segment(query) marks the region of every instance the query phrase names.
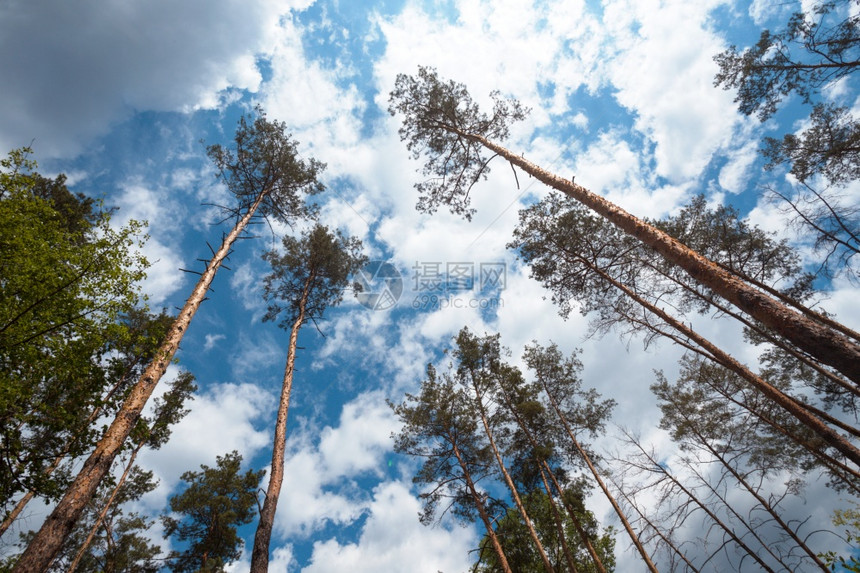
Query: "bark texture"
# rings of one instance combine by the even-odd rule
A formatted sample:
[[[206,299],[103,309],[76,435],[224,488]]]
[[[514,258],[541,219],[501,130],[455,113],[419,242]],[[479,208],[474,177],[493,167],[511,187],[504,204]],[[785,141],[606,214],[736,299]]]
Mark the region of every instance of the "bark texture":
[[[303,295],[299,303],[299,313],[291,328],[287,357],[273,443],[271,474],[254,540],[250,569],[251,573],[263,573],[268,571],[270,542],[277,505],[284,475],[284,462],[286,439],[286,429],[295,362],[298,333],[305,319],[305,310],[311,284],[314,278],[312,274],[305,284]]]
[[[217,272],[228,255],[234,242],[243,232],[268,192],[264,190],[260,193],[244,215],[239,220],[216,251],[172,326],[160,348],[157,356],[148,366],[125,400],[124,404],[69,488],[20,557],[13,570],[14,573],[41,573],[46,570],[61,549],[62,545],[106,474],[140,416],[148,400],[173,359],[181,341],[197,310],[204,299]]]
[[[482,136],[458,131],[445,125],[445,128],[492,151],[547,185],[571,197],[594,211],[623,231],[650,246],[668,261],[684,269],[694,280],[704,285],[814,357],[837,370],[855,383],[860,384],[860,347],[841,334],[787,307],[658,229],[646,223],[584,187],[547,171],[535,164]]]

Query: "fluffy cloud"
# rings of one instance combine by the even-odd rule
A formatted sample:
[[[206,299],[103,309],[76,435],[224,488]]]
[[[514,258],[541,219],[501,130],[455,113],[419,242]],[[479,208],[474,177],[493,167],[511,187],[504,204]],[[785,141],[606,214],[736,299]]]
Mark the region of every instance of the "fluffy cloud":
[[[140,457],[141,465],[148,469],[154,469],[161,486],[148,498],[152,507],[159,511],[165,505],[167,495],[178,483],[180,475],[185,471],[198,469],[201,464],[212,466],[218,456],[237,450],[244,456],[246,466],[255,453],[270,442],[268,432],[256,429],[255,423],[272,402],[272,395],[253,384],[219,384],[210,386],[203,392],[198,394],[190,405],[191,412],[174,427],[170,441],[158,451],[145,450]],[[162,383],[161,392],[165,389]]]
[[[396,422],[381,393],[369,391],[343,406],[338,427],[327,426],[318,433],[309,430],[294,432],[290,439],[284,470],[284,481],[276,519],[276,532],[284,539],[291,535],[309,535],[329,522],[343,525],[352,523],[368,510],[366,495],[356,486],[355,479],[361,475],[382,476],[385,454],[391,447],[390,433],[396,429]],[[318,440],[310,434],[319,435]]]
[[[416,517],[421,508],[419,502],[410,492],[407,486],[400,482],[385,482],[374,488],[372,501],[368,506],[369,516],[363,527],[356,543],[340,543],[334,539],[314,543],[310,564],[301,570],[305,573],[318,573],[343,571],[375,573],[381,571],[410,573],[418,571],[462,571],[470,568],[469,551],[475,547],[478,541],[473,532],[453,526],[429,528],[421,525]]]
[[[656,173],[675,183],[697,176],[710,160],[712,154],[730,141],[737,115],[731,94],[714,88],[712,84],[716,69],[712,57],[724,47],[719,37],[707,29],[708,14],[721,0],[693,3],[678,1],[651,3],[617,0],[606,6],[603,20],[618,51],[617,56],[608,67],[611,83],[617,90],[617,100],[637,116],[636,127],[655,144]]]
[[[104,133],[115,122],[138,110],[187,110],[218,105],[218,93],[227,88],[256,90],[262,80],[254,61],[272,46],[279,15],[307,5],[306,0],[276,3],[263,0],[240,2],[233,0],[175,2],[160,0],[153,2],[105,2],[90,0],[70,4],[57,0],[5,1],[0,9],[0,74],[4,79],[4,104],[0,110],[0,146],[7,149],[27,144],[35,138],[41,153],[52,155],[72,155],[90,138]]]

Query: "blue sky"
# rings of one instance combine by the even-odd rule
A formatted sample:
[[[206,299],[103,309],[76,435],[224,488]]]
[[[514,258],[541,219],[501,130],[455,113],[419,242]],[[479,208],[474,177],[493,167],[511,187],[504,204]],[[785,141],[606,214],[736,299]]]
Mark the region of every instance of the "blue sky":
[[[772,206],[760,201],[761,184],[787,185],[783,172],[764,172],[757,151],[762,135],[796,129],[797,105],[764,125],[736,113],[732,94],[713,87],[714,55],[729,45],[754,43],[762,27],[777,26],[801,5],[793,2],[585,0],[428,1],[196,0],[139,2],[15,0],[0,4],[0,149],[31,145],[44,173],[67,173],[74,188],[120,208],[114,220],[148,219],[150,239],[144,252],[154,263],[144,286],[153,308],[181,306],[195,278],[177,269],[197,267],[224,230],[212,205],[228,201],[199,142],[229,144],[238,118],[257,104],[290,127],[304,156],[327,162],[321,220],[362,238],[371,259],[388,261],[402,272],[404,290],[395,308],[373,312],[349,299],[320,324],[323,337],[309,324],[302,332],[290,418],[286,479],[276,520],[274,571],[465,571],[480,533],[448,523],[429,529],[417,523],[418,502],[410,481],[413,464],[392,454],[389,434],[398,427],[385,402],[417,388],[427,361],[437,361],[453,335],[465,324],[477,332],[500,332],[515,361],[528,341],[557,342],[566,353],[583,347],[585,384],[620,402],[613,417],[671,456],[671,442],[655,425],[660,416],[648,389],[654,368],[674,372],[678,351],[664,342],[643,351],[639,340],[587,339],[587,317],[560,318],[539,284],[505,247],[516,224],[518,207],[543,196],[547,191],[521,173],[519,191],[507,166],[499,164],[473,194],[477,214],[470,224],[441,211],[432,217],[415,212],[417,169],[397,135],[398,121],[387,114],[387,95],[398,72],[414,73],[418,65],[436,66],[442,76],[465,82],[480,102],[495,88],[533,108],[529,119],[514,128],[508,146],[546,168],[566,175],[642,217],[666,216],[700,192],[713,203],[732,202],[770,231],[785,231]],[[267,269],[259,255],[279,240],[261,226],[256,240],[241,242],[185,337],[179,359],[198,378],[200,393],[169,444],[141,461],[158,474],[162,486],[143,501],[142,509],[157,514],[178,486],[179,475],[236,448],[254,468],[266,467],[288,336],[271,324],[264,324],[260,282]],[[460,264],[480,273],[481,265],[505,265],[505,283],[487,291],[443,289],[439,300],[416,288],[416,274]],[[757,351],[743,345],[734,325],[702,317],[695,327],[752,364]],[[860,315],[851,285],[836,283],[825,307],[857,329]],[[838,500],[817,483],[796,504],[820,504],[814,518],[824,524]],[[619,572],[637,561],[618,537]],[[591,506],[606,524],[613,523],[607,504],[596,497]],[[844,86],[827,95],[853,105],[855,92]],[[597,447],[617,448],[609,435]]]

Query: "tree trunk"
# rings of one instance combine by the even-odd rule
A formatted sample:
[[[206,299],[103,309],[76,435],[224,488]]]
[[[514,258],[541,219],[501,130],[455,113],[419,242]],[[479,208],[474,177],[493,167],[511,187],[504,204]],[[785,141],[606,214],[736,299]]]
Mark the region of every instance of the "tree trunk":
[[[456,444],[453,444],[453,451],[457,459],[463,473],[468,489],[486,529],[494,549],[499,559],[499,563],[505,573],[512,573],[506,557],[496,534],[492,526],[492,523],[486,511],[482,498],[478,492],[471,478],[471,476]]]
[[[101,481],[110,469],[112,463],[138,419],[149,398],[170,364],[189,325],[203,300],[218,270],[228,255],[235,240],[240,236],[269,191],[268,189],[261,191],[247,211],[223,240],[167,334],[155,358],[148,366],[129,394],[115,418],[86,461],[68,490],[24,551],[13,569],[13,573],[43,573],[56,556]]]
[[[771,573],[775,573],[773,569],[764,562],[759,555],[755,552],[725,523],[704,503],[697,497],[677,479],[647,453],[638,442],[633,442],[650,464],[648,471],[664,476],[667,479],[677,488],[686,495],[689,500],[703,511],[736,545],[757,562],[762,569]]]
[[[553,497],[552,490],[546,478],[543,467],[540,468],[541,479],[548,497],[548,501],[550,505],[559,536],[559,540],[563,550],[564,555],[571,573],[578,573],[574,558],[567,543],[566,538],[563,521],[560,513]]]
[[[557,491],[566,511],[571,519],[578,534],[597,569],[598,573],[607,573],[602,561],[593,546],[590,539],[574,509],[567,504],[564,499],[564,493],[561,487],[546,461],[543,461],[543,468],[541,468],[542,477],[545,468]]]
[[[639,508],[627,495],[617,483],[613,482],[620,495],[625,499],[628,504],[639,516],[645,523],[649,527],[653,530],[656,536],[660,538],[673,553],[680,557],[686,566],[686,571],[690,571],[694,573],[699,573],[699,569],[694,566],[685,555],[666,534],[663,533]],[[615,505],[614,497],[610,497],[610,498]],[[656,567],[652,571],[657,572]],[[674,567],[670,570],[675,571]]]
[[[141,440],[132,452],[122,475],[113,490],[109,498],[100,512],[87,537],[78,551],[73,561],[70,565],[66,573],[74,573],[80,561],[86,552],[114,501],[120,489],[127,479],[134,464],[136,457],[145,444],[145,440]]]
[[[717,363],[737,374],[819,436],[828,444],[840,452],[860,467],[860,449],[856,448],[851,442],[828,426],[793,399],[755,374],[731,356],[702,336],[658,307],[643,299],[625,285],[619,282],[583,258],[579,261],[588,266],[591,270],[644,308],[651,312],[707,352],[707,356]]]
[[[0,536],[1,538],[35,495],[32,491],[28,491],[18,501],[13,509],[0,524]],[[71,450],[74,440],[70,440],[66,445],[63,450],[44,471],[45,476],[51,475],[60,465]],[[108,402],[127,378],[129,373],[127,371],[123,376],[109,391],[102,399],[102,403]],[[87,427],[98,417],[102,410],[101,406],[95,408],[87,418],[86,425]]]
[[[826,573],[830,571],[829,569],[821,560],[783,519],[773,506],[756,491],[736,470],[723,455],[714,448],[708,439],[704,436],[696,429],[695,425],[690,425],[691,430],[701,444],[713,456],[720,461],[721,464],[747,492],[757,500],[757,501],[774,520],[808,556],[819,568]]]
[[[550,476],[569,515],[575,526],[584,546],[586,547],[594,563],[598,573],[607,573],[591,542],[583,528],[580,521],[573,511],[564,502],[563,492],[545,460],[536,460],[539,466],[539,470],[547,488],[549,487],[544,474],[544,466]],[[533,435],[514,407],[510,397],[503,384],[498,384],[506,406],[525,435],[534,451],[537,452],[539,447]],[[551,491],[548,489],[549,500],[553,507],[553,510],[556,511]],[[566,549],[566,542],[562,533],[562,543]]]
[[[250,569],[251,573],[263,573],[268,571],[269,555],[269,548],[275,514],[283,480],[286,437],[286,429],[293,377],[298,334],[305,317],[305,309],[314,275],[313,271],[305,283],[302,297],[299,302],[299,313],[291,328],[287,357],[273,443],[271,474],[254,540]]]
[[[822,366],[810,357],[799,351],[786,341],[742,314],[712,299],[706,298],[699,292],[661,270],[649,265],[654,271],[678,285],[685,290],[705,301],[719,311],[733,318],[774,345],[789,354],[797,360],[811,368],[834,383],[856,396],[860,396],[860,387],[853,385]]]
[[[588,455],[579,443],[558,405],[544,382],[543,386],[548,398],[565,429],[575,448],[583,458],[602,491],[611,504],[622,523],[635,546],[645,562],[649,570],[653,573],[658,573],[658,571],[626,517],[624,513],[608,489]]]
[[[621,230],[648,245],[670,262],[684,269],[693,279],[709,288],[820,361],[831,366],[860,385],[860,347],[844,336],[810,319],[778,302],[660,230],[644,222],[603,198],[581,186],[549,172],[482,136],[458,131],[450,127],[444,127],[450,131],[484,146],[549,186],[573,198],[603,217]]]
[[[523,505],[515,485],[506,468],[494,439],[481,398],[481,394],[476,385],[475,376],[473,372],[472,379],[474,388],[476,395],[476,402],[483,426],[501,473],[511,493],[513,499],[526,525],[538,551],[544,563],[547,573],[555,573],[543,546]]]

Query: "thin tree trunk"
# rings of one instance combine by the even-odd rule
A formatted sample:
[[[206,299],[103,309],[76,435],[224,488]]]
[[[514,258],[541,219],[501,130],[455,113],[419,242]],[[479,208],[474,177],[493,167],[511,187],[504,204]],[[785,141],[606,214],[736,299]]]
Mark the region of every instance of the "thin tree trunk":
[[[786,411],[857,465],[860,466],[860,449],[856,448],[851,442],[828,426],[793,399],[759,377],[731,356],[702,336],[658,307],[640,297],[629,288],[613,278],[583,257],[579,257],[580,262],[588,266],[591,270],[644,308],[651,312],[706,351],[714,361],[739,375]]]
[[[627,495],[619,485],[613,481],[613,484],[620,494],[639,516],[654,532],[671,550],[674,553],[682,559],[686,565],[688,569],[694,573],[699,573],[699,569],[693,565],[682,551],[676,546],[674,542],[665,535],[639,508]],[[615,503],[614,498],[610,496],[611,500]],[[652,570],[656,573],[656,567]]]
[[[115,499],[120,489],[127,479],[133,466],[138,454],[145,444],[146,440],[141,440],[132,452],[122,475],[113,489],[110,496],[101,510],[88,535],[69,567],[66,573],[74,573],[92,541],[95,537],[99,529]]]
[[[705,436],[699,433],[695,425],[690,425],[691,430],[698,440],[712,456],[719,460],[721,464],[748,493],[754,497],[757,501],[774,520],[809,557],[820,569],[826,573],[831,571],[797,534],[782,518],[771,505],[768,501],[761,496],[736,470],[722,454],[715,449]],[[685,415],[685,419],[690,420]]]
[[[472,378],[474,389],[476,393],[476,402],[483,426],[501,473],[511,493],[513,499],[526,525],[545,566],[548,573],[555,573],[543,546],[526,511],[513,481],[505,466],[500,453],[494,439],[481,398],[481,394],[477,387],[474,372]]]
[[[556,478],[545,461],[543,461],[543,465],[550,477],[568,514],[573,522],[578,534],[587,550],[599,573],[606,573],[606,570],[590,539],[574,509],[567,504],[564,499],[564,493]],[[541,471],[543,476],[543,467]]]
[[[554,499],[552,490],[546,478],[543,467],[540,467],[541,478],[544,486],[557,528],[559,536],[559,540],[562,546],[564,555],[571,573],[578,573],[576,568],[575,561],[571,553],[566,540],[566,534],[562,518]]]
[[[273,443],[271,474],[254,540],[250,569],[251,573],[264,573],[268,570],[270,542],[276,510],[284,474],[284,463],[286,440],[286,430],[292,383],[293,379],[298,333],[305,319],[305,311],[311,285],[316,275],[312,272],[306,281],[299,304],[299,313],[291,328],[285,369]]]
[[[720,493],[716,487],[709,482],[707,478],[700,473],[697,468],[693,468],[699,460],[690,460],[684,459],[685,463],[692,472],[707,489],[723,504],[729,515],[733,515],[759,544],[765,553],[769,554],[786,572],[792,570],[775,551],[772,547],[773,543],[768,543],[768,540],[762,538],[756,529],[750,521],[739,513],[734,506],[730,504],[726,497]]]
[[[611,504],[635,546],[645,562],[649,570],[653,573],[658,573],[658,570],[643,546],[638,536],[634,531],[625,514],[608,489],[591,460],[584,449],[579,443],[574,434],[555,399],[550,392],[545,382],[542,381],[543,388],[549,399],[557,415],[561,421],[575,448],[585,461],[588,467],[604,494]]]
[[[693,279],[707,287],[822,362],[831,366],[860,385],[860,347],[840,333],[806,317],[770,297],[655,227],[642,221],[600,196],[575,183],[551,173],[482,136],[461,131],[451,126],[441,127],[489,149],[544,183],[585,205],[621,230],[648,245],[670,262],[684,269]]]
[[[481,496],[477,491],[467,467],[456,444],[453,444],[453,452],[458,461],[466,481],[467,487],[478,511],[480,517],[485,526],[492,545],[499,559],[499,564],[505,573],[513,573],[509,565],[506,557],[496,534],[492,526],[492,521],[487,513]]]
[[[683,282],[676,279],[652,265],[648,265],[657,273],[678,285],[685,290],[705,301],[719,311],[733,318],[774,345],[789,354],[801,363],[806,365],[837,385],[856,396],[860,396],[860,387],[853,385],[820,365],[811,357],[800,352],[785,341],[741,314],[710,298],[701,296],[703,295]]]
[[[583,544],[587,549],[599,573],[607,573],[600,558],[594,549],[578,518],[572,510],[564,502],[563,491],[556,480],[545,460],[537,460],[542,478],[545,482],[544,467],[546,467],[559,493],[560,498],[564,504],[567,511],[577,530]],[[537,442],[529,429],[516,410],[508,393],[503,384],[499,383],[499,387],[506,406],[525,435],[534,451],[537,452],[539,448]],[[548,490],[549,500],[555,510],[551,491]]]
[[[149,398],[170,364],[188,327],[201,303],[204,299],[217,272],[228,255],[234,242],[241,234],[268,193],[268,188],[259,193],[252,205],[223,240],[167,334],[156,356],[138,380],[108,429],[86,461],[68,490],[24,551],[13,569],[13,573],[42,573],[61,549],[62,545],[95,492],[100,482],[108,472],[115,458],[138,419]]]
[[[775,573],[772,568],[765,563],[758,554],[751,549],[746,543],[705,504],[701,501],[674,476],[670,473],[647,453],[638,442],[633,441],[634,445],[636,446],[649,462],[649,466],[648,471],[664,476],[668,480],[683,493],[712,520],[712,522],[725,532],[734,543],[759,564],[761,568],[771,573]]]

